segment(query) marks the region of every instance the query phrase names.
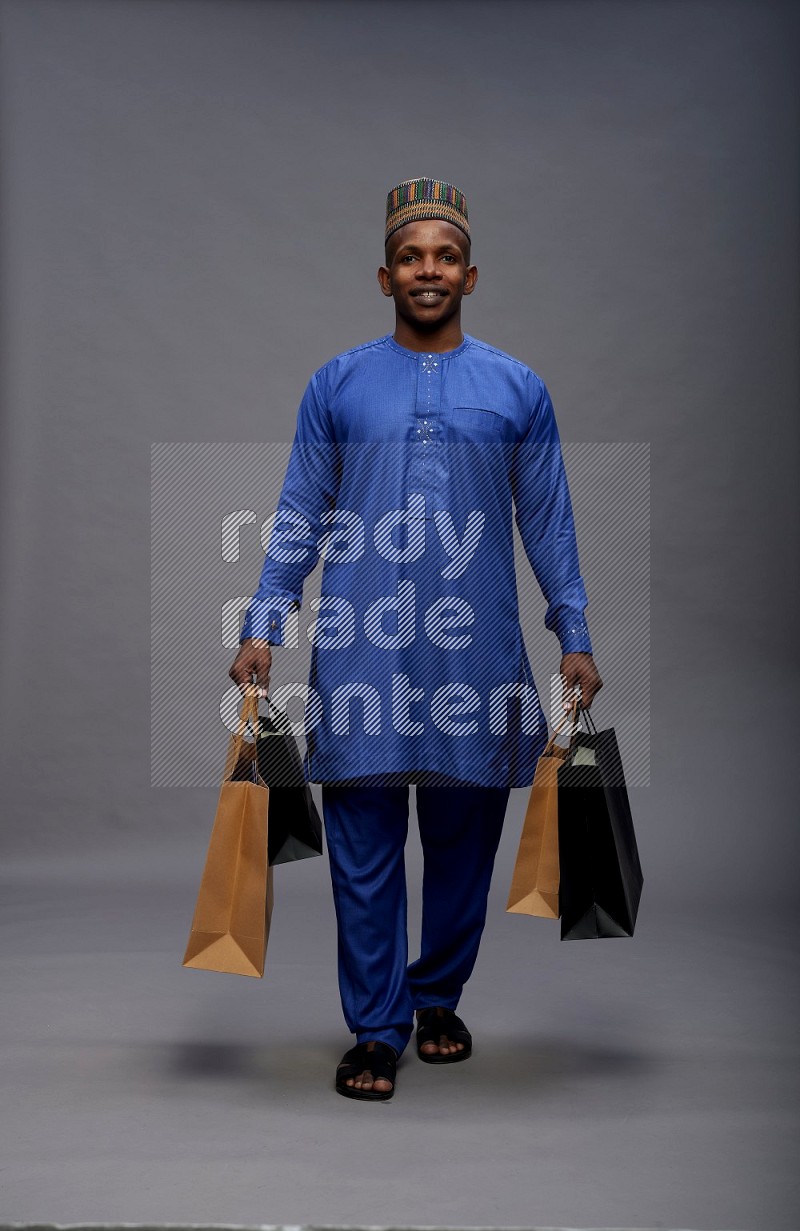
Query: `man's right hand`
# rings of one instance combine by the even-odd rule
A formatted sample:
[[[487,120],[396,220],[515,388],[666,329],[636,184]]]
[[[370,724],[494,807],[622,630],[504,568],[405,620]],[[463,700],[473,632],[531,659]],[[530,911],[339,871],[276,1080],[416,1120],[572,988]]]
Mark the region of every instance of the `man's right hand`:
[[[255,674],[258,697],[266,697],[268,688],[272,661],[271,649],[268,642],[257,638],[244,639],[228,674],[243,694],[253,683],[253,677]]]

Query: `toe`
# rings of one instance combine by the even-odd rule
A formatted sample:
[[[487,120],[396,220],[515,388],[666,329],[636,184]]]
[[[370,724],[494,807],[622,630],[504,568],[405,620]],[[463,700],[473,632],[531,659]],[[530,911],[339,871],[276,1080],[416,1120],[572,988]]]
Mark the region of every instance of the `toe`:
[[[379,1092],[384,1093],[392,1089],[392,1083],[387,1079],[374,1079],[370,1071],[366,1070],[354,1079],[348,1079],[347,1084],[356,1088],[356,1089],[368,1091],[372,1090]]]
[[[439,1051],[443,1054],[452,1054],[464,1049],[464,1044],[451,1041],[447,1036],[441,1036],[440,1040]]]

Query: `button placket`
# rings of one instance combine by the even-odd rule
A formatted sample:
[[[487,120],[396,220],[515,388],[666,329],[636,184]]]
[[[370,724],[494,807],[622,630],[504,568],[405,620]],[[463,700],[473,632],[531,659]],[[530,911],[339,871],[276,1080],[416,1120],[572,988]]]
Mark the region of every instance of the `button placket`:
[[[412,449],[412,459],[409,473],[411,490],[423,492],[426,498],[426,515],[429,519],[432,514],[433,482],[435,467],[432,447],[436,442],[438,434],[438,419],[441,390],[441,361],[433,353],[421,354],[418,365],[417,391],[415,409],[415,427],[413,441],[418,448]]]

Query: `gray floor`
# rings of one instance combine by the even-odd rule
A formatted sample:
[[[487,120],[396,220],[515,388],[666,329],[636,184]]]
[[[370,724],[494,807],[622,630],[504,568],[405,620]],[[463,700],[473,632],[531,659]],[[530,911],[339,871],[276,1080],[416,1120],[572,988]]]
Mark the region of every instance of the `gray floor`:
[[[557,924],[505,914],[504,875],[496,882],[479,965],[459,1007],[475,1035],[475,1054],[468,1063],[443,1069],[421,1065],[409,1048],[398,1071],[398,1091],[391,1104],[363,1105],[340,1098],[331,1089],[334,1065],[351,1039],[341,1021],[336,982],[333,916],[323,859],[276,870],[276,905],[264,981],[185,970],[180,964],[194,901],[198,851],[187,851],[182,875],[167,858],[156,868],[127,854],[96,865],[30,862],[9,867],[2,895],[2,1113],[0,1217],[3,1221],[643,1227],[796,1231],[800,1220],[797,1186],[796,929],[751,901],[701,914],[646,893],[635,939],[561,944]]]

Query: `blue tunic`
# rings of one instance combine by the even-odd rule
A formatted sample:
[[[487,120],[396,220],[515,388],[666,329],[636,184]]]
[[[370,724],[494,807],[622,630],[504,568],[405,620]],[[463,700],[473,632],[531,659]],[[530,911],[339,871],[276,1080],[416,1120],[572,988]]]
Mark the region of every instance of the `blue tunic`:
[[[548,733],[520,628],[513,546],[512,512],[528,559],[548,604],[544,624],[558,636],[563,652],[591,652],[572,510],[552,403],[542,379],[523,363],[468,334],[455,350],[433,355],[408,350],[388,335],[336,356],[313,374],[301,401],[294,440],[257,593],[247,610],[241,637],[262,637],[279,646],[305,634],[313,646],[308,684],[270,690],[277,704],[291,692],[305,693],[306,778],[321,783],[376,776],[385,782],[445,783],[454,780],[488,786],[529,786]],[[323,558],[322,590],[309,628],[299,625],[304,579]]]

